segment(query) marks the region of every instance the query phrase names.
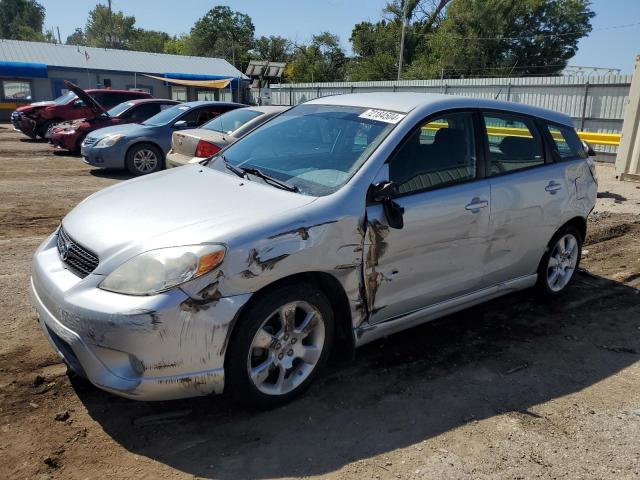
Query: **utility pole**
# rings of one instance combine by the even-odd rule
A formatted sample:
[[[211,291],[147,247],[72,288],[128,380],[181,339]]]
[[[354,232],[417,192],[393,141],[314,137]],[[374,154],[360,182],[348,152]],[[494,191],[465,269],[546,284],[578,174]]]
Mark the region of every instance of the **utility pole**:
[[[407,6],[408,0],[403,0],[403,10],[402,17],[401,36],[399,56],[397,81],[401,79],[402,70],[403,66],[404,46],[405,38],[406,18],[407,14]]]
[[[108,10],[109,30],[109,44],[113,49],[113,33],[112,12],[112,0],[108,0]]]
[[[61,44],[62,44],[61,39],[60,30],[58,25],[56,28],[57,29],[58,43]]]

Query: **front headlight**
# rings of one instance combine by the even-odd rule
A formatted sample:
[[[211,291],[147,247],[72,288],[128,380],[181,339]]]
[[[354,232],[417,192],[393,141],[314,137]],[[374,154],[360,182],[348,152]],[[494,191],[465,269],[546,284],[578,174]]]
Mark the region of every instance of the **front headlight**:
[[[132,258],[117,268],[103,280],[99,286],[102,289],[118,293],[133,295],[153,295],[167,290],[212,271],[222,263],[225,255],[225,246],[218,244],[208,244],[204,245],[197,245],[165,248],[149,251]]]
[[[94,146],[96,148],[107,148],[113,146],[123,138],[124,138],[124,135],[120,134],[113,134],[105,137],[98,141]]]

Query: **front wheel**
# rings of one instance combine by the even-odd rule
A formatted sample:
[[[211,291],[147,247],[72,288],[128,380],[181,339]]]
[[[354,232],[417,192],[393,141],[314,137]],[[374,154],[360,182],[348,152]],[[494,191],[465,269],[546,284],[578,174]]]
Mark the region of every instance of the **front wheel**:
[[[538,272],[538,289],[544,294],[548,296],[555,296],[563,292],[569,286],[573,279],[580,260],[582,248],[582,239],[580,234],[576,228],[572,226],[566,226],[556,233],[550,242],[547,251],[541,261]]]
[[[153,173],[162,169],[164,164],[164,158],[161,151],[156,146],[149,144],[137,144],[130,148],[126,157],[126,167],[131,174],[137,176]]]
[[[329,301],[322,292],[311,286],[301,285],[296,287],[288,286],[273,291],[261,298],[243,314],[232,337],[227,354],[226,365],[226,388],[238,402],[251,407],[270,408],[286,403],[303,392],[312,382],[326,361],[332,344],[334,327],[333,312]]]

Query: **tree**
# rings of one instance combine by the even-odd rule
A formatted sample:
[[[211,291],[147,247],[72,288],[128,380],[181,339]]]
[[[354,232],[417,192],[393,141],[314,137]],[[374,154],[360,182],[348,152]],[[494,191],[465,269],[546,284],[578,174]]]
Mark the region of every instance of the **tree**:
[[[365,22],[355,25],[350,39],[355,55],[349,69],[349,78],[356,81],[361,80],[387,80],[396,78],[397,74],[402,23],[406,1],[406,23],[403,56],[404,64],[409,65],[417,55],[427,53],[425,37],[434,31],[442,19],[442,13],[452,0],[390,0],[386,5],[383,11],[386,19],[376,23]]]
[[[40,41],[44,41],[43,26],[45,15],[45,11],[44,7],[34,0],[0,0],[0,38],[21,40]]]
[[[350,40],[355,55],[349,66],[348,73],[349,80],[356,81],[379,80],[387,80],[395,78],[397,74],[397,52],[399,47],[400,29],[401,25],[399,21],[388,22],[383,20],[374,24],[367,22],[363,22],[354,26]]]
[[[294,50],[293,57],[286,72],[287,79],[294,82],[315,82],[338,81],[344,80],[345,68],[347,61],[344,51],[340,45],[339,38],[335,35],[328,32],[324,32],[318,35],[314,35],[310,44],[304,45],[296,46]]]
[[[287,39],[279,36],[275,36],[262,36],[256,39],[251,53],[251,57],[256,60],[267,60],[277,62],[286,62],[290,59],[292,51],[292,43]]]
[[[137,33],[135,26],[135,17],[126,15],[121,11],[115,12],[111,12],[108,7],[102,4],[98,4],[94,9],[90,11],[89,16],[84,32],[88,46],[105,48],[126,49],[130,49]]]
[[[556,74],[565,67],[569,59],[575,55],[578,41],[592,30],[590,19],[595,15],[590,8],[590,0],[457,0],[447,9],[445,19],[435,33],[427,39],[429,53],[424,55],[411,65],[407,72],[408,78],[427,78],[439,75],[441,71],[446,71],[447,76],[492,76]]]
[[[189,39],[188,35],[181,35],[172,37],[165,43],[164,48],[164,53],[178,55],[188,55],[188,45]]]
[[[163,53],[168,42],[172,40],[171,36],[165,32],[151,30],[137,29],[131,43],[131,48],[134,50],[139,51],[159,53]]]
[[[80,28],[76,28],[72,34],[68,36],[65,43],[68,45],[87,46],[87,40],[83,30]]]
[[[196,22],[190,33],[187,50],[190,55],[200,56],[221,57],[237,65],[247,62],[250,58],[250,51],[253,46],[255,28],[250,17],[246,14],[235,11],[226,6],[215,6]]]

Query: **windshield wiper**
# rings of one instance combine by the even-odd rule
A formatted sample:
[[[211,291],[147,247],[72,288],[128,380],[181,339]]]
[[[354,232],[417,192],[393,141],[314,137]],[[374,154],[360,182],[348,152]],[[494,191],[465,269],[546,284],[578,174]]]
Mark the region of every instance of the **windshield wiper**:
[[[226,168],[231,171],[238,176],[242,178],[245,178],[246,176],[243,170],[241,170],[236,167],[229,162],[223,154],[219,155],[219,156],[222,160],[223,161]]]
[[[244,174],[251,174],[258,177],[263,179],[264,181],[282,189],[293,192],[298,192],[299,188],[296,186],[289,185],[275,178],[264,173],[260,170],[254,167],[238,167]]]

